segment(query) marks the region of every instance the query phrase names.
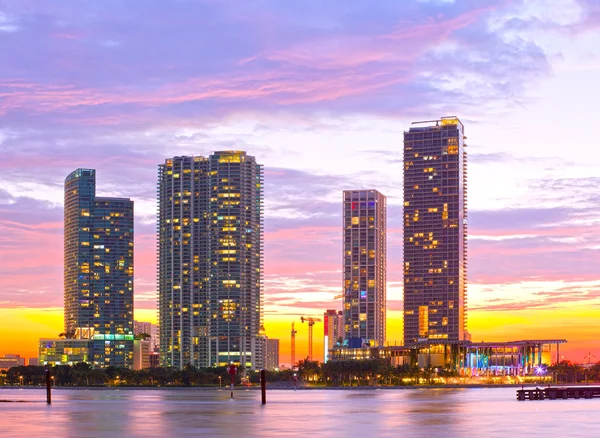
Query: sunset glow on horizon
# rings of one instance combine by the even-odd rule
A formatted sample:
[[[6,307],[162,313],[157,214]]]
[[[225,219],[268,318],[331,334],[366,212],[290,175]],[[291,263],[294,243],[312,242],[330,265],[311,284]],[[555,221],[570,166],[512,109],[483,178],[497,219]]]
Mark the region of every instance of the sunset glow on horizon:
[[[308,328],[300,316],[322,317],[327,309],[341,310],[342,272],[342,190],[375,189],[387,196],[387,341],[391,346],[402,341],[403,277],[402,236],[402,136],[412,122],[456,115],[464,123],[469,163],[468,329],[473,341],[512,341],[526,339],[568,339],[560,354],[578,363],[591,352],[600,358],[600,222],[598,189],[600,157],[593,132],[598,116],[600,57],[600,4],[592,0],[488,0],[449,0],[381,1],[375,6],[362,1],[294,2],[171,2],[132,0],[125,6],[116,0],[89,3],[21,0],[0,5],[0,125],[0,356],[11,353],[36,358],[38,338],[55,337],[63,331],[63,181],[75,168],[96,168],[98,195],[132,198],[135,212],[135,320],[156,323],[156,198],[157,166],[170,156],[206,155],[219,150],[245,150],[264,166],[264,319],[267,337],[280,339],[280,362],[289,366],[291,322],[296,322],[296,360],[308,355]],[[315,359],[323,359],[323,324],[316,323],[314,343]]]

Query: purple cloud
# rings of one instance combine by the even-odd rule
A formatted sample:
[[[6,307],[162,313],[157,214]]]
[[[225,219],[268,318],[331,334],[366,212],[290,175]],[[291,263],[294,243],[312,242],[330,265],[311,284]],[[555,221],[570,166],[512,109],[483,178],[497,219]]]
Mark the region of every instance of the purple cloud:
[[[596,1],[578,1],[587,13],[576,23],[562,25],[540,18],[514,17],[514,10],[524,3],[497,0],[444,2],[335,0],[327,2],[240,1],[236,2],[139,0],[90,2],[14,0],[0,4],[0,154],[0,225],[2,293],[10,303],[29,303],[28,295],[46,291],[36,305],[57,305],[61,300],[61,264],[62,180],[76,167],[97,168],[99,194],[132,197],[136,203],[136,292],[146,306],[153,306],[155,242],[153,218],[157,164],[170,156],[187,154],[206,155],[217,149],[246,149],[265,164],[267,303],[286,302],[287,280],[299,282],[298,293],[332,290],[341,286],[341,190],[363,186],[366,180],[389,197],[388,280],[398,286],[402,279],[402,210],[398,192],[401,185],[401,130],[407,128],[406,120],[452,113],[470,115],[509,107],[527,99],[527,89],[552,74],[549,54],[534,37],[506,38],[515,31],[547,26],[550,32],[586,32],[599,24]],[[595,244],[593,225],[573,225],[573,221],[591,218],[597,179],[564,179],[534,181],[530,190],[561,195],[561,207],[541,205],[504,211],[470,211],[470,280],[476,283],[539,276],[574,278],[591,278],[598,251],[564,239],[582,234]],[[299,165],[304,152],[299,146],[286,166],[272,159],[276,152],[299,132],[344,133],[347,118],[385,117],[397,124],[397,151],[386,150],[374,139],[358,148],[349,146],[342,153],[364,157],[364,170],[339,170],[344,161],[327,163],[331,172]],[[514,155],[504,152],[493,155],[472,154],[474,166],[510,161]],[[285,137],[268,143],[263,136],[272,132],[275,124],[289,128]],[[379,173],[384,165],[399,166],[392,178]],[[485,240],[482,236],[502,237],[516,234],[530,237],[505,240]],[[315,154],[313,161],[321,165],[321,157]]]

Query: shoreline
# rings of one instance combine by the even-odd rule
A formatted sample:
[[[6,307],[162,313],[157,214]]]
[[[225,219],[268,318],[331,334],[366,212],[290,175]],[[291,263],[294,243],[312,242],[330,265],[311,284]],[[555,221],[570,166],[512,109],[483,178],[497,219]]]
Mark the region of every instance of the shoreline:
[[[331,390],[342,391],[365,390],[412,390],[477,389],[500,388],[546,388],[553,387],[557,388],[566,387],[600,387],[600,382],[592,382],[590,383],[540,384],[460,384],[438,385],[418,385],[396,386],[364,386],[342,387],[300,386],[295,389],[291,386],[267,385],[267,390],[288,391],[308,391]],[[195,386],[54,386],[52,390],[143,390],[147,391],[152,390],[173,390],[177,391],[184,390],[213,391],[230,391],[229,387]],[[9,386],[5,385],[0,387],[0,391],[12,389],[35,390],[46,390],[46,386]],[[235,386],[234,391],[260,391],[260,386]]]

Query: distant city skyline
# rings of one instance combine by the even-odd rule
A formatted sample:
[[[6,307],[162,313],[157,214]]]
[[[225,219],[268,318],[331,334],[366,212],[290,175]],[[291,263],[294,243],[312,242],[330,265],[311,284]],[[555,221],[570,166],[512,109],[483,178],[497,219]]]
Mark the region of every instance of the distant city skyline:
[[[373,4],[352,0],[315,6],[270,0],[234,6],[207,2],[74,2],[67,8],[56,2],[16,2],[0,5],[0,48],[8,57],[0,74],[0,280],[0,353],[35,357],[38,338],[52,338],[63,331],[63,178],[76,168],[96,169],[101,196],[129,198],[135,202],[135,318],[156,322],[156,165],[168,157],[210,154],[214,150],[242,149],[265,165],[264,244],[264,320],[266,335],[281,339],[281,358],[288,362],[290,323],[301,315],[320,317],[326,309],[338,308],[341,290],[340,193],[347,188],[375,188],[387,196],[388,228],[387,341],[402,343],[403,308],[402,223],[403,198],[402,137],[413,121],[433,119],[445,114],[458,116],[468,129],[469,167],[469,331],[477,342],[531,337],[568,338],[560,353],[579,362],[591,351],[599,357],[600,280],[597,270],[600,259],[596,190],[600,168],[599,152],[592,145],[600,90],[596,85],[600,64],[600,8],[596,1],[582,0],[543,2],[382,0]],[[297,358],[307,357],[307,326],[297,323]],[[315,357],[322,358],[324,337],[315,337]]]

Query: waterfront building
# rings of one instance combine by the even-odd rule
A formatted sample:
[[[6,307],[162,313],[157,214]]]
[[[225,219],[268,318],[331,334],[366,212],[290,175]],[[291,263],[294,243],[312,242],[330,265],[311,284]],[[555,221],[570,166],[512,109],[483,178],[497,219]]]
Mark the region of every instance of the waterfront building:
[[[158,348],[160,344],[159,335],[159,329],[158,325],[148,322],[134,321],[134,335],[138,336],[144,334],[151,335],[148,339],[150,342],[150,346],[151,352]]]
[[[272,339],[268,338],[266,345],[266,354],[265,369],[271,371],[279,369],[279,339]]]
[[[9,369],[13,367],[21,366],[25,366],[25,358],[23,358],[17,354],[5,354],[3,358],[0,358],[0,371]]]
[[[94,358],[94,347],[101,344],[91,339],[40,339],[38,344],[39,358],[39,365],[73,365],[79,363],[92,363]]]
[[[134,361],[133,370],[140,370],[150,368],[150,359],[149,357],[151,349],[151,341],[143,339],[134,339]]]
[[[158,272],[160,343],[161,365],[181,368],[189,363],[200,367],[223,366],[233,362],[254,370],[263,368],[265,343],[262,321],[263,291],[262,281],[263,249],[263,170],[253,157],[241,151],[219,151],[207,157],[197,156],[174,157],[158,167]]]
[[[335,344],[342,344],[344,336],[344,317],[343,312],[331,309],[329,309],[324,314],[324,363],[328,362],[329,351],[337,345]]]
[[[408,366],[421,368],[432,367],[439,369],[443,368],[456,371],[463,377],[492,376],[525,376],[534,374],[544,365],[558,364],[560,360],[560,345],[568,342],[563,339],[549,339],[547,340],[526,340],[506,342],[484,342],[474,343],[470,341],[446,342],[436,340],[432,342],[425,341],[407,346],[366,347],[352,348],[344,346],[336,347],[330,351],[330,360],[334,361],[379,359],[384,360],[393,367],[402,366]]]
[[[383,345],[386,338],[386,197],[376,190],[348,190],[343,193],[343,290],[344,334],[345,341],[360,339],[370,345]]]
[[[464,141],[464,126],[457,117],[445,117],[439,120],[414,123],[404,135],[404,344],[408,346],[419,342],[468,340],[466,311],[467,305],[467,157]]]
[[[134,238],[133,202],[126,198],[96,197],[95,169],[77,169],[65,178],[64,229],[64,313],[65,337],[72,339],[90,339],[94,341],[93,356],[87,359],[96,367],[116,366],[131,366],[133,359],[133,253]]]
[[[39,358],[29,358],[28,361],[28,365],[31,366],[39,366]]]

